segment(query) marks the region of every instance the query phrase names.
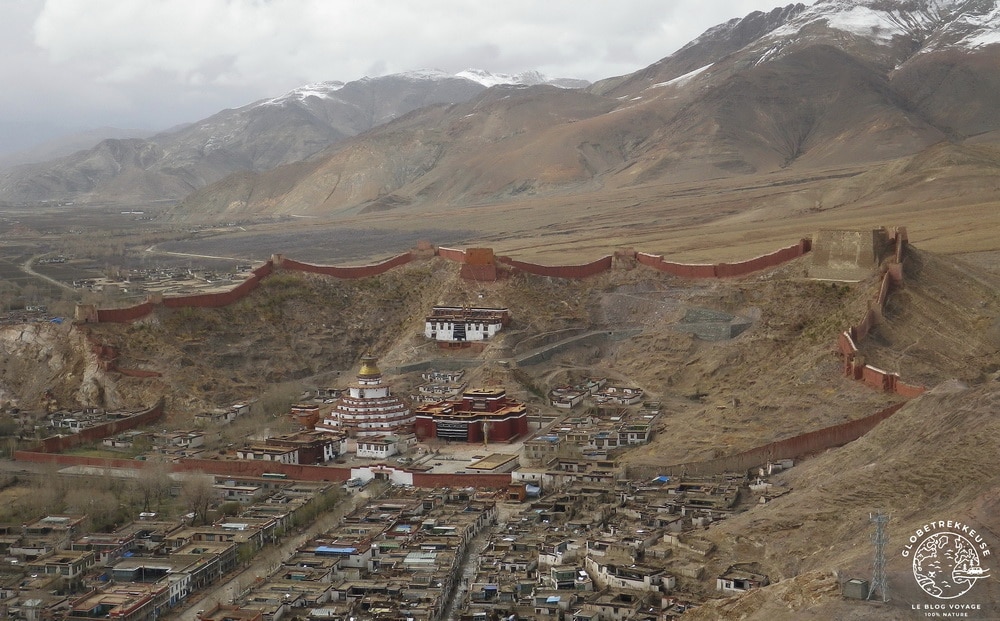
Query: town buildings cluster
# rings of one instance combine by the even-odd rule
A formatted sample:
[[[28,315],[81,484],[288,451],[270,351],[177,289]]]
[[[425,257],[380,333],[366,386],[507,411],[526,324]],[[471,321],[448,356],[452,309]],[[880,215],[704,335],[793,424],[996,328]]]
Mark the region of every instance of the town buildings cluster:
[[[247,562],[266,545],[273,544],[319,506],[325,506],[335,489],[331,484],[252,479],[240,480],[227,479],[215,482],[212,505],[235,500],[241,504],[238,516],[221,516],[215,523],[195,524],[193,514],[165,520],[153,512],[144,512],[134,521],[109,533],[87,531],[87,515],[48,515],[23,525],[0,525],[0,553],[4,554],[0,574],[0,617],[28,621],[55,619],[79,620],[107,618],[125,621],[152,621],[163,616]]]

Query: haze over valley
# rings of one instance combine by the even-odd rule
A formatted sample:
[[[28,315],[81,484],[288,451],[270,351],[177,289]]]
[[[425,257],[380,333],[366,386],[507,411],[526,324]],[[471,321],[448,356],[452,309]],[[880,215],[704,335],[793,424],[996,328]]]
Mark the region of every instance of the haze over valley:
[[[932,519],[975,524],[978,550],[1000,550],[1000,452],[993,427],[1000,386],[1000,11],[996,0],[819,0],[756,11],[721,22],[649,65],[621,75],[552,74],[551,68],[411,69],[358,79],[333,75],[160,131],[69,138],[0,160],[0,447],[9,476],[0,526],[84,511],[70,484],[43,495],[31,472],[70,482],[68,468],[107,467],[204,473],[219,487],[331,484],[290,555],[347,545],[333,530],[340,516],[368,506],[472,506],[485,517],[453,551],[452,583],[435,590],[406,574],[412,600],[375,592],[412,570],[417,558],[389,552],[388,534],[372,535],[375,561],[340,560],[327,581],[346,594],[284,611],[300,619],[358,614],[370,602],[422,602],[427,618],[606,618],[616,605],[636,619],[915,619],[941,588],[901,547]],[[316,430],[332,429],[337,398],[385,388],[418,408],[430,370],[459,372],[470,397],[524,405],[521,436],[497,418],[455,441],[439,410],[417,415],[386,457],[365,456],[357,435],[323,465],[252,463],[269,440],[302,431],[302,407],[320,412]],[[53,413],[143,411],[162,402],[163,412],[139,447],[118,453],[107,443],[43,438]],[[222,583],[162,608],[168,618],[194,618],[195,611],[262,608],[270,585],[253,588],[234,566]],[[1000,619],[1000,591],[985,553],[957,579],[969,619]],[[870,514],[888,513],[887,582],[858,599],[848,580],[873,580]],[[161,499],[162,518],[212,523],[240,506],[197,508],[192,484],[177,484],[175,500]],[[104,516],[109,533],[153,498],[140,479],[94,492],[122,511]],[[618,409],[592,397],[563,410],[553,393],[598,381],[643,397]],[[490,313],[497,332],[474,343],[436,343],[452,315]],[[609,448],[597,430],[646,420],[650,437]],[[157,444],[173,432],[206,434],[204,452],[181,455]],[[510,606],[487,594],[493,558],[511,573]],[[114,588],[89,577],[49,590],[69,597],[65,619],[89,589]],[[265,553],[239,552],[248,575],[281,565]],[[242,403],[255,403],[237,423],[203,422]],[[593,588],[560,588],[559,567]],[[37,592],[14,586],[19,611]],[[536,569],[520,568],[517,552],[533,557]],[[14,576],[24,559],[0,567]],[[609,22],[609,42],[624,27]]]

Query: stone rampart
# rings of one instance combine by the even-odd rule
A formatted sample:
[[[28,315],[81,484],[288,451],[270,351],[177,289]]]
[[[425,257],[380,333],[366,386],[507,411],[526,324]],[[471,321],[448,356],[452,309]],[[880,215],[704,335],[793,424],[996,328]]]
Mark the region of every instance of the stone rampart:
[[[893,290],[903,286],[905,250],[908,240],[906,229],[901,227],[889,233],[883,229],[876,231],[876,239],[883,239],[893,250],[892,257],[886,265],[879,284],[879,289],[871,308],[867,311],[858,324],[850,327],[838,337],[837,348],[842,357],[842,367],[844,375],[874,388],[909,398],[917,396],[925,391],[925,387],[904,383],[897,374],[866,364],[858,351],[858,344],[868,337],[882,317],[888,299]]]
[[[639,252],[635,253],[635,259],[639,263],[666,273],[683,278],[726,278],[743,276],[759,271],[776,267],[810,252],[812,245],[811,239],[803,238],[796,244],[742,262],[709,264],[684,264],[664,261],[662,255],[655,255]]]
[[[498,261],[519,271],[535,275],[559,278],[574,279],[591,277],[611,269],[613,261],[613,256],[609,255],[589,263],[576,265],[548,266],[516,260],[508,256],[498,256]]]
[[[662,474],[697,476],[704,476],[729,472],[738,472],[742,473],[771,461],[782,459],[792,459],[848,444],[867,433],[877,425],[900,409],[907,402],[901,402],[888,407],[866,417],[809,432],[760,446],[738,453],[710,460],[684,463],[667,466],[637,465],[628,468],[629,478],[651,478]]]
[[[280,266],[282,270],[297,271],[320,274],[342,279],[358,279],[376,276],[395,268],[407,264],[413,260],[413,256],[409,251],[380,263],[361,266],[352,266],[344,267],[310,264],[286,258],[282,259]]]
[[[80,322],[107,322],[126,323],[142,319],[150,315],[158,305],[168,308],[211,308],[228,306],[244,298],[257,288],[262,280],[278,269],[320,274],[345,279],[357,279],[375,276],[413,261],[416,255],[412,252],[407,252],[377,264],[345,267],[311,264],[277,255],[258,268],[242,283],[227,291],[183,296],[166,296],[152,294],[142,303],[130,307],[107,309],[95,309],[88,305],[79,305],[75,315]],[[521,261],[505,256],[493,259],[493,250],[488,248],[475,248],[464,251],[441,247],[434,249],[434,255],[463,264],[462,277],[469,280],[492,281],[507,273],[497,269],[496,264],[500,263],[519,271],[536,275],[570,279],[585,278],[604,272],[612,268],[615,256],[608,255],[589,263],[575,265],[549,266]],[[637,262],[674,275],[689,278],[718,278],[739,276],[776,266],[802,255],[810,250],[810,240],[804,238],[797,244],[744,262],[709,265],[688,265],[663,261],[662,256],[634,253]]]

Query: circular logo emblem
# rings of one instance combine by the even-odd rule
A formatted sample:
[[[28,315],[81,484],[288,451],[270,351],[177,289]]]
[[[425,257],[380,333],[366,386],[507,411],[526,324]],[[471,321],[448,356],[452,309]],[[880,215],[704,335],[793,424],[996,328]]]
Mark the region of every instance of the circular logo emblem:
[[[975,545],[963,535],[948,531],[933,533],[922,541],[913,553],[912,569],[915,580],[925,593],[939,599],[952,599],[962,596],[972,588],[977,580],[988,577],[988,569],[981,566],[979,554]]]

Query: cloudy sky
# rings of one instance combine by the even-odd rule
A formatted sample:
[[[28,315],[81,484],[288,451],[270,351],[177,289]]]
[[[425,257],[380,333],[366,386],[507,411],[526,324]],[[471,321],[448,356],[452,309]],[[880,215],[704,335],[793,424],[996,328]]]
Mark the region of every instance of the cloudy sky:
[[[455,72],[472,67],[505,74],[534,69],[553,77],[574,77],[594,80],[636,71],[675,51],[709,27],[756,10],[767,10],[789,2],[774,0],[510,0],[488,2],[476,0],[5,0],[0,3],[0,153],[10,152],[63,133],[105,127],[160,130],[284,92],[310,82],[353,79],[424,68]]]

